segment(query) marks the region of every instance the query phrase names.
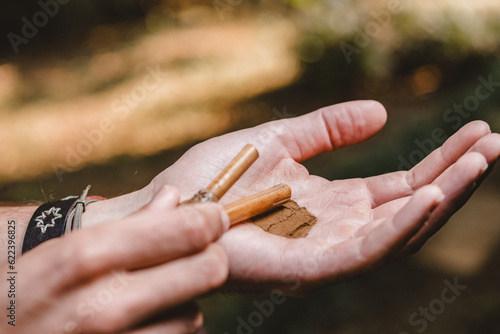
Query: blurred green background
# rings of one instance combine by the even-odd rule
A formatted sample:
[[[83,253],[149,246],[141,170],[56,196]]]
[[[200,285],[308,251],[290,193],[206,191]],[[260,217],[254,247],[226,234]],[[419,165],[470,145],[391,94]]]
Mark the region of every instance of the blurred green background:
[[[310,172],[332,179],[363,177],[411,167],[441,143],[432,134],[439,128],[448,136],[473,119],[487,120],[493,131],[500,131],[500,60],[500,2],[493,0],[459,1],[430,0],[414,1],[394,0],[268,1],[222,0],[218,1],[104,0],[66,3],[27,1],[5,4],[0,25],[4,37],[0,46],[0,152],[0,200],[5,202],[46,201],[76,193],[91,183],[93,193],[111,197],[139,189],[196,143],[220,134],[277,119],[301,115],[323,106],[355,99],[375,99],[386,105],[389,121],[379,135],[360,145],[321,155],[305,163]],[[494,171],[470,201],[417,255],[394,262],[378,272],[326,288],[304,299],[287,298],[267,316],[252,318],[258,310],[255,304],[267,300],[269,296],[214,295],[202,300],[208,333],[311,333],[497,333],[500,301],[499,235],[500,173]],[[454,280],[468,287],[451,303],[440,305],[441,291]],[[420,315],[410,320],[412,314],[430,305],[435,308],[424,328]],[[476,96],[476,87],[486,80],[495,83],[481,90],[487,97]],[[240,320],[257,324],[243,329]],[[465,105],[458,113],[455,104]]]

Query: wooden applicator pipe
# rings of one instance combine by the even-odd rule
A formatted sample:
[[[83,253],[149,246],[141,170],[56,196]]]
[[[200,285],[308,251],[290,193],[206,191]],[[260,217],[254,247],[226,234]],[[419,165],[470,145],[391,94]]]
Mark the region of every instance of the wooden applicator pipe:
[[[206,188],[201,190],[194,195],[194,197],[181,203],[182,204],[188,204],[204,202],[218,202],[222,197],[230,188],[248,169],[257,159],[260,156],[257,150],[252,144],[247,144],[238,154],[215,178]]]
[[[206,188],[201,190],[190,199],[182,202],[181,204],[190,204],[204,202],[217,202],[257,159],[259,156],[257,149],[248,143],[238,154],[210,184]],[[280,184],[254,195],[247,197],[225,206],[224,209],[229,216],[231,225],[236,224],[255,216],[277,207],[287,202],[291,199],[291,191],[290,187],[284,184]]]
[[[260,156],[257,150],[252,144],[247,144],[242,150],[206,188],[206,190],[211,191],[216,198],[220,199],[230,188],[248,169],[257,159]]]
[[[224,210],[228,215],[230,219],[230,224],[231,226],[258,215],[284,204],[291,199],[291,190],[289,186],[284,184],[280,184],[266,190],[224,206]]]

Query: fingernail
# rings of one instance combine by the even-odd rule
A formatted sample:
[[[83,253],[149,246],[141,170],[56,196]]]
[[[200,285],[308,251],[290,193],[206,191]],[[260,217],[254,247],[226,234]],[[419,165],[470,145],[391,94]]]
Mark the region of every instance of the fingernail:
[[[428,215],[431,215],[433,212],[446,197],[447,196],[443,193],[441,193],[437,198],[430,209],[429,208]]]
[[[165,197],[169,195],[169,186],[167,185],[160,187],[160,190],[157,191],[152,200],[153,201],[162,201]]]
[[[445,195],[440,187],[436,185],[430,185],[431,189],[435,192],[435,195],[439,195],[438,196],[435,201],[436,203],[440,203],[441,202],[445,199]]]
[[[487,164],[486,164],[481,168],[481,172],[484,172],[488,169],[489,165]]]
[[[162,186],[160,190],[155,194],[148,206],[153,209],[158,210],[163,210],[170,206],[172,206],[175,204],[172,204],[176,196],[174,190],[171,186],[165,185],[166,186]]]
[[[435,209],[439,206],[440,202],[436,202],[438,203],[434,203],[430,209],[428,211],[427,215],[428,217],[433,213]]]

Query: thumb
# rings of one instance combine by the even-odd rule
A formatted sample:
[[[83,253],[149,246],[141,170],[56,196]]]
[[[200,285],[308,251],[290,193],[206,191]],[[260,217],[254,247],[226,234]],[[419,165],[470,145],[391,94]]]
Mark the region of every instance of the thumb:
[[[359,143],[369,138],[378,132],[386,122],[387,116],[385,108],[378,102],[374,101],[353,101],[325,107],[311,113],[295,118],[280,121],[293,135],[293,140],[286,142],[281,142],[293,159],[300,162],[312,157],[320,153]]]

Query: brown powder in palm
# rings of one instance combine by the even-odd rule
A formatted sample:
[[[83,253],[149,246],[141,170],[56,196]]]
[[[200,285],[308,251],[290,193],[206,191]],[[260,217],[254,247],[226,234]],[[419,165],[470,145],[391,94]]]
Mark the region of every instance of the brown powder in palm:
[[[281,207],[280,207],[255,217],[251,219],[252,222],[267,232],[289,238],[301,238],[306,237],[312,227],[313,227],[317,220],[315,216],[308,212],[306,208],[299,206],[295,201],[290,201]]]

